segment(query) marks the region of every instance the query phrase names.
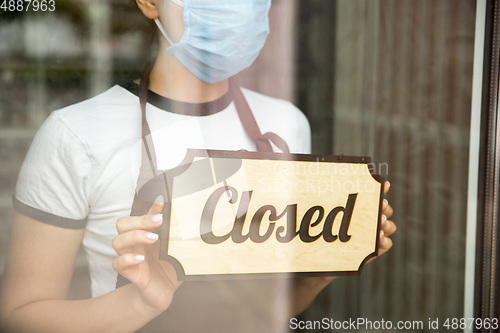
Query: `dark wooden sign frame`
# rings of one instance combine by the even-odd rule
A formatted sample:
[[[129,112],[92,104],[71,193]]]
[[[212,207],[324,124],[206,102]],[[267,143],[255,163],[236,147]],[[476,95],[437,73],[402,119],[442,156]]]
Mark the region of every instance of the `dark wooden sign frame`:
[[[160,234],[161,245],[160,250],[160,258],[169,262],[173,265],[177,272],[179,279],[186,281],[220,279],[263,278],[269,277],[297,275],[298,276],[327,276],[350,275],[359,275],[363,267],[368,260],[378,255],[379,235],[381,228],[381,215],[383,202],[384,178],[374,173],[369,167],[371,161],[370,157],[357,156],[302,154],[292,154],[242,151],[202,150],[189,149],[183,161],[175,168],[164,173],[164,181],[167,185],[165,190],[169,199],[166,203],[164,211],[164,222]],[[353,271],[326,271],[304,272],[264,272],[236,274],[207,274],[187,275],[181,263],[175,258],[169,255],[171,220],[172,198],[173,179],[182,174],[192,166],[196,157],[215,159],[221,158],[239,160],[284,161],[321,162],[335,163],[366,164],[373,179],[380,184],[380,190],[378,206],[378,216],[376,228],[376,235],[375,248],[360,264],[357,270]],[[225,181],[216,177],[207,175],[207,179],[215,179],[212,183],[209,182],[206,186],[211,185],[216,185],[216,182]],[[197,189],[202,190],[204,186],[197,184]],[[227,177],[231,176],[226,174]]]

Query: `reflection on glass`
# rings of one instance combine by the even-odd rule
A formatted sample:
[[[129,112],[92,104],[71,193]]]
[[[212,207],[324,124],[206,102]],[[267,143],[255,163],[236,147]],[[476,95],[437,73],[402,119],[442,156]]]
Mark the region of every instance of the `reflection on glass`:
[[[464,304],[465,224],[468,152],[474,34],[475,2],[467,0],[274,0],[274,15],[270,47],[241,81],[268,94],[294,99],[308,117],[313,129],[313,152],[373,156],[375,171],[392,182],[389,200],[393,207],[399,230],[394,238],[394,248],[376,262],[366,266],[360,277],[343,277],[333,282],[301,318],[309,320],[363,318],[370,320],[421,320],[427,328],[429,318],[461,318]],[[113,84],[136,78],[151,53],[152,30],[132,2],[58,1],[56,11],[42,14],[1,13],[0,20],[0,134],[3,172],[0,176],[0,216],[12,222],[11,200],[17,172],[36,129],[51,111],[87,98],[104,90]],[[10,224],[3,223],[0,244],[0,258],[4,259]],[[88,295],[84,288],[75,288],[71,297],[83,297]],[[86,283],[84,278],[75,282],[77,287]],[[266,71],[263,64],[272,65],[273,71]],[[296,67],[291,66],[294,53]],[[297,96],[291,96],[295,85]],[[85,265],[79,262],[77,270]]]
[[[475,14],[475,1],[441,0],[396,1],[392,0],[366,1],[337,0],[334,5],[323,1],[300,2],[301,21],[305,24],[300,44],[308,48],[301,53],[299,107],[307,112],[313,124],[314,150],[324,152],[371,155],[376,163],[376,170],[391,181],[392,187],[388,198],[395,210],[394,219],[399,227],[392,251],[375,264],[369,265],[359,278],[342,278],[331,285],[304,317],[308,319],[329,318],[344,320],[351,318],[367,318],[373,320],[421,320],[427,327],[429,318],[463,317],[467,175]],[[321,52],[326,42],[332,51]],[[321,105],[319,100],[328,100],[332,105]]]

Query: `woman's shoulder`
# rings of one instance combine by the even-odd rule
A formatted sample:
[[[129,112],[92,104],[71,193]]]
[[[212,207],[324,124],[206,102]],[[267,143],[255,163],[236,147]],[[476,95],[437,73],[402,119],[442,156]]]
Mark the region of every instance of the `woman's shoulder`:
[[[260,109],[275,109],[277,112],[302,113],[294,104],[287,100],[270,96],[250,89],[242,88],[242,90],[248,102],[254,106]]]
[[[68,118],[73,118],[83,117],[87,118],[90,116],[101,116],[106,117],[114,113],[118,112],[122,114],[130,110],[137,110],[137,97],[119,85],[115,85],[104,92],[85,100],[54,111],[56,113],[61,117]]]
[[[96,151],[105,153],[119,146],[125,146],[134,142],[140,134],[140,128],[138,124],[141,116],[138,98],[120,86],[114,86],[103,93],[83,101],[51,112],[49,116],[37,132],[36,139],[45,151],[49,146],[57,146],[61,149],[80,150],[89,155],[96,153]]]
[[[67,129],[71,131],[77,136],[82,138],[97,132],[104,133],[117,130],[121,128],[127,131],[129,127],[134,126],[140,118],[138,97],[131,93],[119,85],[115,85],[106,91],[88,99],[51,112],[48,120],[53,119],[57,119],[59,124],[63,124]]]
[[[270,120],[280,119],[283,120],[287,119],[288,122],[293,120],[297,126],[303,127],[304,126],[309,126],[309,122],[303,112],[291,102],[287,100],[269,96],[249,89],[241,88],[253,112],[257,118],[266,118]]]

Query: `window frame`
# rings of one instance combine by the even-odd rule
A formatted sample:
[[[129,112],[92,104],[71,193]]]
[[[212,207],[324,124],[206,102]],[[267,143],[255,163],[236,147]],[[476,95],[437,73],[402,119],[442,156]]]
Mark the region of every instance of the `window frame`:
[[[499,229],[498,231],[500,188],[500,119],[499,115],[500,63],[500,0],[477,0],[477,9],[473,95],[472,110],[469,173],[469,182],[466,279],[464,312],[465,318],[498,318],[499,312],[499,262],[498,258],[499,242]],[[489,332],[496,331],[490,328]]]

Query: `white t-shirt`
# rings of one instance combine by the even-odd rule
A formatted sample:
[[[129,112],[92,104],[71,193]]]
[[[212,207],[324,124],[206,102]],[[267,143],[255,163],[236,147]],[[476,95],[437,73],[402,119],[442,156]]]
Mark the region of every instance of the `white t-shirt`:
[[[116,86],[93,98],[51,113],[36,135],[22,167],[19,177],[14,198],[14,207],[23,214],[40,221],[61,227],[78,229],[85,228],[83,243],[88,258],[92,293],[94,297],[107,293],[115,288],[117,274],[112,268],[112,261],[117,255],[110,243],[117,234],[115,224],[118,217],[130,215],[141,162],[141,112],[138,98],[135,93],[137,86],[129,83],[126,87]],[[245,133],[229,93],[214,102],[204,103],[210,114],[201,116],[173,113],[178,106],[188,110],[195,105],[169,100],[150,92],[147,108],[147,120],[150,127],[155,148],[158,169],[163,170],[173,168],[182,161],[188,148],[203,149],[238,150],[243,149],[254,151],[256,146]],[[306,117],[291,103],[242,89],[262,133],[274,132],[286,141],[292,153],[310,153],[310,129]]]

